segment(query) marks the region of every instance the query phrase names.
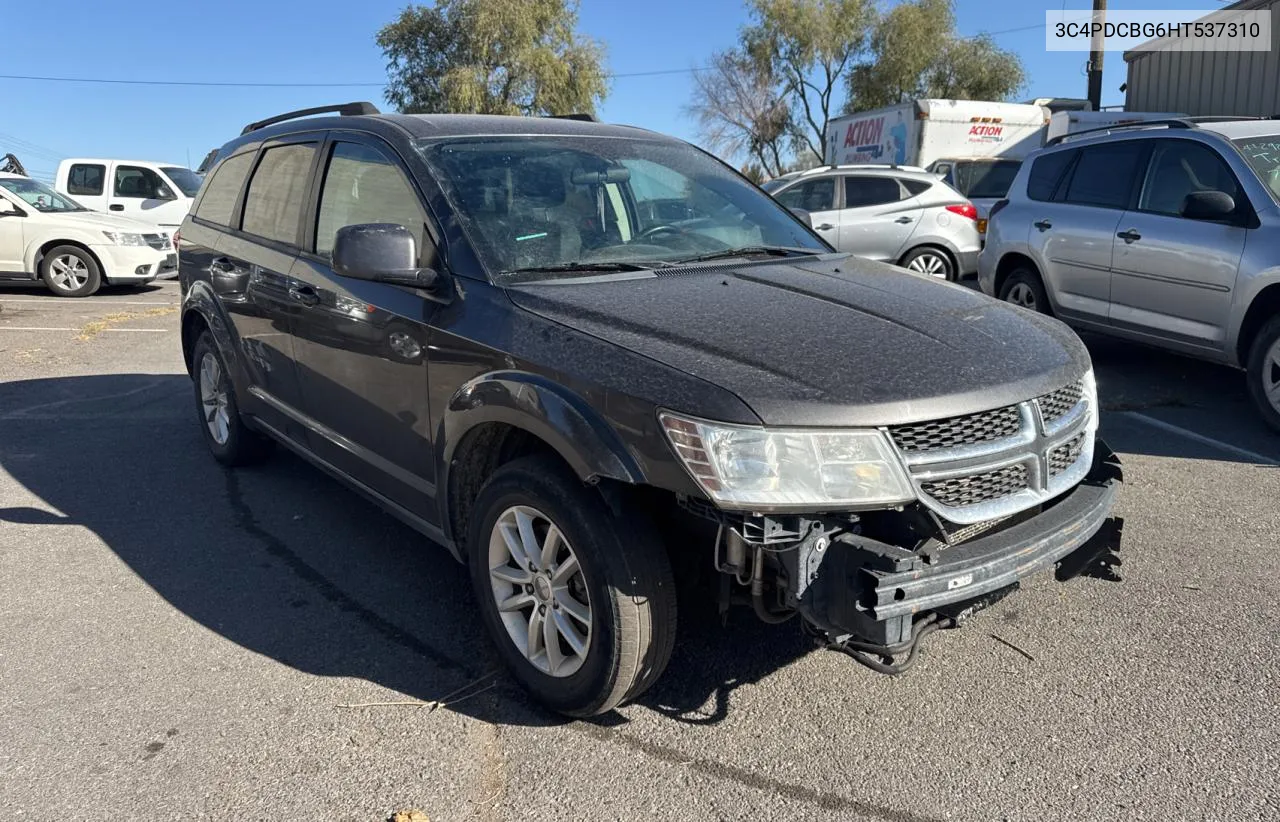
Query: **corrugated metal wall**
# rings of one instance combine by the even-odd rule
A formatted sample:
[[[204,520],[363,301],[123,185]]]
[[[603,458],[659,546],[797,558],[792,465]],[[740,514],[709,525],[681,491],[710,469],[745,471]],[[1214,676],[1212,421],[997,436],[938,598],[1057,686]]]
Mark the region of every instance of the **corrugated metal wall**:
[[[1259,8],[1269,7],[1273,10],[1272,47],[1269,52],[1197,51],[1155,51],[1147,53],[1129,53],[1125,109],[1134,111],[1179,112],[1194,116],[1213,115],[1266,116],[1280,114],[1280,13],[1280,0],[1267,3],[1240,3],[1236,6]]]

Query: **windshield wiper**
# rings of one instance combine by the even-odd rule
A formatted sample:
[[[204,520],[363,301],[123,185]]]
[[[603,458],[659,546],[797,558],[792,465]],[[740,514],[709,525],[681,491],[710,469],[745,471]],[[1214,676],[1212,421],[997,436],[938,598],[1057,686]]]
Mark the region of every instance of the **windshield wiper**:
[[[752,255],[764,255],[780,257],[805,256],[812,256],[823,252],[817,250],[794,247],[758,245],[727,249],[673,261],[677,265]]]
[[[603,261],[598,262],[574,261],[538,266],[525,267],[503,272],[507,274],[524,274],[570,272],[630,272],[651,270],[654,266],[631,262]]]

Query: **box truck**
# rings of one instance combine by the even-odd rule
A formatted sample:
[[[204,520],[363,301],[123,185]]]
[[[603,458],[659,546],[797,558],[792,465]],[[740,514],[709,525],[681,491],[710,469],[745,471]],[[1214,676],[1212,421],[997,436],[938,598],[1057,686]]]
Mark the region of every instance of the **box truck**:
[[[1062,135],[1093,129],[1130,124],[1151,120],[1183,118],[1189,115],[1176,113],[1109,111],[1063,111],[1052,114],[1045,135],[1046,141]]]

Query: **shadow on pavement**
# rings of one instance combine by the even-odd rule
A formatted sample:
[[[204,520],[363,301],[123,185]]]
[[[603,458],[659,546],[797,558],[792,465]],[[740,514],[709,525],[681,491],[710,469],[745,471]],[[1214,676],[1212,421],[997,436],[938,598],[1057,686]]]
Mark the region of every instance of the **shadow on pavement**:
[[[463,700],[450,708],[497,724],[546,725],[565,721],[533,704],[503,673],[476,613],[466,572],[447,553],[319,471],[280,449],[264,466],[229,472],[208,456],[191,405],[191,385],[186,376],[127,374],[0,382],[0,467],[54,512],[30,505],[0,506],[0,523],[31,526],[76,524],[92,531],[147,585],[186,616],[240,646],[311,674],[361,678],[421,700],[436,700],[473,684],[460,697],[496,681],[499,694]],[[731,691],[785,666],[812,648],[795,624],[764,626],[746,614],[734,614],[731,629],[722,628],[706,593],[684,606],[675,654],[667,673],[639,704],[679,721],[705,725],[727,717]],[[626,721],[616,714],[599,720],[605,726]]]

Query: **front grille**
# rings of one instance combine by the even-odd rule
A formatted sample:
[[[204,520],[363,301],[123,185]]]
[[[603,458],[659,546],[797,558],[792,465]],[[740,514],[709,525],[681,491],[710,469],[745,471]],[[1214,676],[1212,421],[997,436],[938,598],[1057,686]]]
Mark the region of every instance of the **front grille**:
[[[1083,396],[1083,383],[1077,382],[1040,397],[1036,401],[1040,409],[1043,420],[1047,423],[1053,422],[1067,414],[1080,402]]]
[[[1011,436],[1018,432],[1020,424],[1019,412],[1015,405],[990,411],[921,423],[890,427],[890,433],[898,448],[905,452],[916,452],[929,451],[992,441]]]
[[[1056,477],[1072,466],[1080,457],[1086,434],[1080,433],[1066,443],[1055,448],[1050,453],[1048,459],[1050,477]]]
[[[1019,463],[996,470],[962,477],[920,483],[921,490],[943,505],[956,508],[975,505],[1009,496],[1028,488],[1028,471],[1025,464]]]

